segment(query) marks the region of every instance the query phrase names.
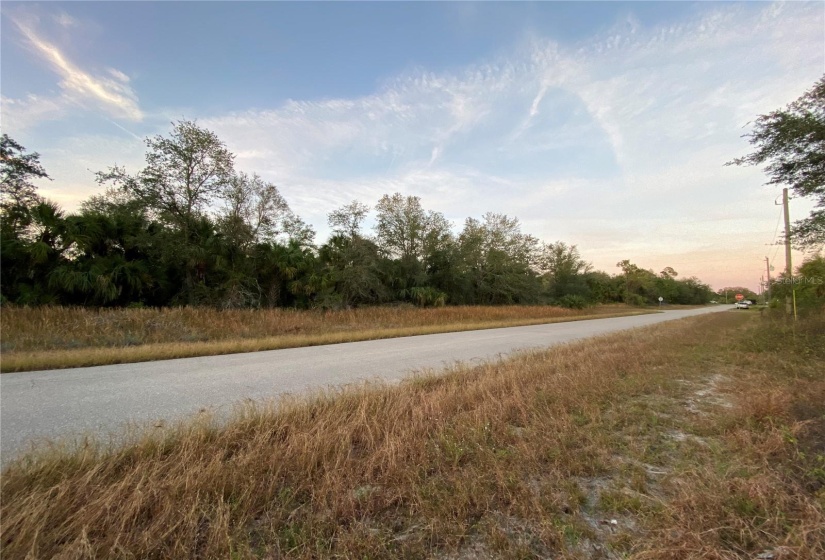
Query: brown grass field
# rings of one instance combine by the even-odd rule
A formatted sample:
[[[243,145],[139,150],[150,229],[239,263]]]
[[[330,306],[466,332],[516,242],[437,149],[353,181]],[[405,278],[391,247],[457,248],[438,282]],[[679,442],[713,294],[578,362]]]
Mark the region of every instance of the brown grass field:
[[[87,441],[81,447],[45,450],[7,465],[2,477],[2,558],[216,558],[428,558],[436,560],[481,558],[641,559],[825,559],[825,317],[812,318],[793,328],[754,313],[717,313],[603,337],[472,368],[457,368],[445,375],[425,374],[396,386],[373,384],[238,410],[235,418],[221,425],[206,417],[140,436],[115,450]]]
[[[648,311],[621,305],[606,305],[580,310],[546,306],[462,306],[425,309],[410,307],[376,307],[337,311],[304,311],[277,309],[259,310],[217,310],[209,308],[97,309],[57,307],[4,307],[0,313],[0,331],[2,335],[0,372],[88,366],[245,352],[467,330],[547,323],[644,313]]]

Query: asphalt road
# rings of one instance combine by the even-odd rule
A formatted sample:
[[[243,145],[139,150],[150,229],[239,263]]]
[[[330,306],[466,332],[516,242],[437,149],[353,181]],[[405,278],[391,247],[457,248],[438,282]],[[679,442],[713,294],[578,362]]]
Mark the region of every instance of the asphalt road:
[[[701,309],[668,311],[657,314],[440,334],[250,353],[70,369],[0,374],[0,459],[4,463],[31,446],[53,438],[73,437],[87,433],[102,435],[123,433],[124,426],[181,419],[205,409],[224,414],[243,399],[266,399],[289,393],[299,393],[315,388],[337,386],[368,379],[398,380],[418,370],[443,367],[458,362],[482,362],[525,349],[546,347],[589,337],[701,314],[729,310],[729,305]]]

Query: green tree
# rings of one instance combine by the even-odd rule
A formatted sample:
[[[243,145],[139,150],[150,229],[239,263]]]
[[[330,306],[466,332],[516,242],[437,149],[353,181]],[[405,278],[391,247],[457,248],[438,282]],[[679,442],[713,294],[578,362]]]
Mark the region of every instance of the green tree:
[[[625,259],[616,264],[622,270],[623,296],[623,300],[627,303],[633,305],[641,305],[658,301],[657,277],[653,271],[643,269]]]
[[[809,309],[822,311],[825,310],[825,256],[818,254],[810,257],[803,262],[798,268],[795,276],[797,299],[798,304],[801,309]]]
[[[356,235],[350,237],[343,234],[335,234],[319,249],[319,259],[324,266],[325,274],[324,290],[322,294],[322,299],[319,303],[325,307],[347,307],[379,303],[389,298],[389,291],[382,281],[381,257],[378,247],[372,240]]]
[[[410,290],[428,286],[428,269],[432,266],[435,253],[444,247],[452,238],[449,223],[441,213],[423,210],[419,197],[396,194],[384,195],[376,205],[377,214],[375,228],[376,242],[386,259],[386,284],[403,299],[414,299]]]
[[[335,234],[342,235],[352,238],[361,235],[361,226],[366,217],[369,213],[369,207],[354,199],[352,202],[335,210],[328,215],[328,223]]]
[[[285,244],[271,244],[272,251],[276,256],[275,263],[277,271],[277,276],[283,287],[281,294],[281,305],[305,308],[309,307],[323,287],[324,277],[319,271],[320,267],[314,249],[306,245],[297,237],[293,237]]]
[[[821,253],[808,257],[796,270],[792,279],[788,278],[783,274],[776,278],[772,279],[771,286],[772,298],[781,300],[795,292],[795,296],[798,308],[801,312],[825,310],[825,257]]]
[[[126,192],[118,188],[112,187],[108,187],[102,193],[91,196],[80,203],[80,213],[85,215],[92,214],[103,215],[126,214],[137,214],[148,220],[148,210],[143,202]]]
[[[146,139],[146,167],[135,175],[129,175],[122,167],[112,167],[108,171],[98,173],[98,180],[101,184],[112,183],[142,202],[160,218],[187,234],[197,218],[201,217],[206,207],[215,201],[219,194],[229,186],[232,179],[234,156],[213,132],[199,127],[192,121],[173,122],[173,129],[169,137],[158,136]]]
[[[48,274],[49,287],[59,293],[62,302],[83,305],[125,305],[150,299],[150,290],[157,287],[159,274],[157,268],[158,263],[143,251],[144,247],[152,244],[146,242],[149,225],[140,214],[86,212],[66,217],[64,234],[71,253],[71,259],[65,259]]]
[[[290,213],[289,206],[274,184],[266,182],[257,174],[249,175],[243,172],[234,174],[219,194],[225,204],[218,218],[218,227],[233,245],[242,250],[247,249],[252,243],[271,241],[283,232],[283,221]]]
[[[521,232],[521,227],[518,219],[495,213],[486,213],[481,220],[468,218],[459,237],[460,252],[474,304],[504,304],[537,302],[540,290],[540,281],[533,267],[537,257],[538,240],[532,236]]]
[[[70,248],[71,242],[67,232],[65,217],[63,212],[54,202],[42,201],[27,210],[27,226],[24,232],[8,232],[4,221],[2,245],[2,279],[0,286],[4,300],[27,305],[60,303],[59,295],[48,285],[48,279],[54,270],[67,260],[65,255]]]
[[[149,211],[150,215],[174,229],[178,235],[170,239],[166,249],[184,264],[181,301],[192,304],[210,299],[204,293],[206,283],[204,273],[213,268],[205,265],[204,244],[215,245],[214,230],[206,211],[230,185],[233,175],[233,155],[213,132],[199,127],[193,122],[184,120],[173,124],[173,129],[169,137],[158,136],[146,139],[146,166],[135,175],[129,175],[122,167],[112,167],[108,171],[98,173],[98,183],[113,184],[131,198],[136,199]]]
[[[323,264],[324,274],[323,288],[318,304],[324,307],[349,307],[368,304],[374,304],[387,300],[390,294],[383,281],[382,259],[380,250],[375,241],[364,236],[361,232],[361,226],[369,211],[369,207],[356,200],[335,210],[328,215],[328,223],[334,233],[319,251],[319,260]]]
[[[680,289],[681,284],[676,278],[679,274],[671,267],[665,267],[659,274],[656,280],[656,289],[658,293],[658,297],[662,297],[665,302],[670,303],[687,303],[682,300]]]
[[[757,118],[752,132],[745,136],[756,149],[752,154],[732,160],[728,165],[759,165],[767,163],[765,170],[769,178],[768,184],[787,185],[797,196],[812,197],[816,202],[816,207],[808,218],[796,222],[792,230],[792,240],[801,247],[815,247],[825,245],[825,75],[812,88],[795,101],[783,108]]]
[[[714,298],[714,294],[710,286],[701,282],[697,277],[690,277],[685,279],[681,279],[677,281],[677,292],[675,298],[670,302],[675,303],[689,305],[699,305],[707,303]],[[755,302],[756,298],[751,300]]]
[[[46,285],[46,277],[61,259],[65,247],[61,234],[63,227],[63,214],[56,204],[43,200],[38,194],[32,180],[49,178],[40,161],[38,153],[27,153],[25,148],[5,134],[0,139],[0,247],[2,263],[0,270],[0,295],[1,299],[20,303],[35,304],[57,301]]]
[[[582,259],[576,245],[568,245],[563,242],[557,242],[543,245],[538,255],[537,264],[545,284],[545,289],[551,300],[558,300],[566,295],[579,296],[590,299],[591,295],[590,287],[586,281],[585,274],[592,271],[592,266]]]
[[[377,217],[375,228],[378,245],[387,255],[405,261],[420,261],[425,259],[428,252],[449,236],[450,224],[440,212],[425,211],[421,205],[420,198],[415,196],[404,196],[397,192],[392,196],[384,195],[376,205]]]
[[[4,241],[8,242],[22,234],[31,222],[31,209],[43,202],[32,182],[35,179],[50,179],[40,161],[39,153],[27,153],[25,148],[4,133],[0,139],[0,214],[2,222]]]
[[[103,193],[92,196],[81,203],[78,215],[67,218],[73,223],[97,223],[101,235],[97,238],[76,240],[83,253],[75,262],[81,269],[85,260],[112,263],[112,270],[120,258],[131,267],[132,272],[140,269],[141,281],[139,285],[122,275],[114,275],[121,281],[118,298],[108,301],[104,305],[127,305],[131,303],[140,303],[153,306],[169,305],[181,289],[185,275],[185,264],[176,248],[180,246],[180,233],[164,223],[150,218],[151,214],[143,202],[118,188],[109,188]],[[71,232],[79,231],[77,226],[71,226]]]
[[[8,211],[16,207],[30,208],[42,201],[31,181],[40,178],[50,179],[40,162],[38,153],[27,153],[24,147],[4,133],[0,139],[0,206],[5,216]]]
[[[587,284],[590,295],[591,301],[599,303],[614,303],[622,301],[622,290],[624,283],[620,276],[612,277],[604,271],[591,271],[583,274],[585,283]]]

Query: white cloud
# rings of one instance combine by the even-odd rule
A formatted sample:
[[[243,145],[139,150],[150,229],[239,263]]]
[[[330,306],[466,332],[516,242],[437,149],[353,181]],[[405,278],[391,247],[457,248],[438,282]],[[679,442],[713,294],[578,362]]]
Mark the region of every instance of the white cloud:
[[[44,121],[60,119],[66,114],[65,104],[60,97],[43,97],[31,94],[24,99],[16,99],[4,97],[0,98],[0,112],[5,130],[20,131]]]
[[[59,25],[64,28],[72,28],[77,26],[78,24],[77,20],[64,12],[59,12],[53,16],[54,21]]]
[[[128,84],[130,80],[129,76],[118,70],[113,68],[106,68],[107,72],[113,77],[121,83]]]
[[[128,84],[130,79],[120,71],[113,69],[107,69],[109,76],[101,75],[94,75],[84,70],[74,63],[55,45],[44,39],[36,32],[33,19],[16,16],[10,18],[25,38],[30,49],[50,66],[53,71],[61,77],[59,84],[62,95],[52,100],[54,104],[64,106],[70,104],[77,104],[101,110],[110,117],[132,121],[142,121],[143,114],[138,104],[137,96]],[[26,102],[8,103],[7,108],[12,119],[19,118],[14,113],[18,106],[22,105],[25,113]],[[58,22],[65,27],[77,24],[70,16],[57,17]],[[26,121],[25,115],[21,120]]]

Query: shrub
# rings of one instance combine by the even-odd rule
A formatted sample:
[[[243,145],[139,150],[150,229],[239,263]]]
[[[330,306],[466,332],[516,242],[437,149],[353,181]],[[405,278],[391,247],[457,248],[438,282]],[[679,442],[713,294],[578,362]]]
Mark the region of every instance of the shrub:
[[[446,305],[447,294],[430,287],[415,287],[408,290],[410,299],[419,307],[442,307]]]
[[[561,306],[572,309],[584,309],[588,304],[587,300],[581,296],[577,295],[566,295],[560,298],[559,302]]]

